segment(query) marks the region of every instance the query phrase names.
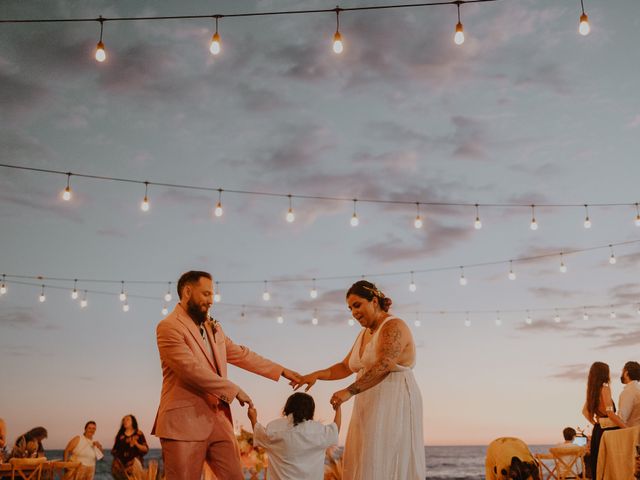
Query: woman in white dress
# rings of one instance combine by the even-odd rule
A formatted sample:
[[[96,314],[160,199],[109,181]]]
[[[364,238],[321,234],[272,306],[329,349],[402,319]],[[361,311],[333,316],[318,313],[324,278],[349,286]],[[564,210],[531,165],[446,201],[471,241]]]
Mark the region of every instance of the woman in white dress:
[[[343,458],[343,480],[425,480],[425,455],[424,451],[421,394],[412,372],[416,355],[415,344],[410,330],[403,320],[391,315],[388,311],[392,301],[371,283],[363,280],[353,284],[346,294],[347,304],[353,316],[363,327],[348,355],[339,363],[304,376],[295,388],[307,384],[306,391],[318,380],[341,380],[356,372],[356,380],[345,389],[335,392],[330,401],[335,408],[355,396],[353,411],[348,431]]]

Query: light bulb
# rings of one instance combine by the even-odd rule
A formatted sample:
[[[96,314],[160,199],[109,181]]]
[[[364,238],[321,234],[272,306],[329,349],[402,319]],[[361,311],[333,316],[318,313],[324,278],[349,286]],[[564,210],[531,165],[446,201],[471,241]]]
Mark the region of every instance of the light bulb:
[[[140,207],[143,212],[145,212],[149,211],[150,206],[149,205],[148,197],[145,195]]]
[[[221,294],[219,293],[215,293],[214,296],[214,302],[219,303],[221,302]]]
[[[122,302],[126,301],[127,297],[126,293],[123,291],[119,294],[119,298]]]
[[[80,302],[80,307],[82,308],[86,308],[88,304],[88,302],[86,298],[83,298]]]
[[[421,322],[420,320],[416,320],[415,319],[414,324],[416,327],[420,327],[421,326]]]
[[[538,229],[538,224],[535,218],[532,218],[530,226],[530,229],[535,231],[536,230]]]
[[[467,280],[463,273],[459,280],[459,284],[462,286],[466,286],[467,284]]]
[[[561,319],[561,317],[560,316],[556,314],[554,318],[555,323],[560,323]]]
[[[464,326],[466,327],[470,327],[471,325],[471,321],[467,319],[464,322]]]
[[[414,226],[417,230],[418,229],[422,228],[423,224],[423,222],[419,214],[415,219],[414,222]]]
[[[43,293],[41,293],[39,297],[39,302],[41,303],[45,302],[46,298],[45,294]]]
[[[214,214],[216,217],[220,217],[224,214],[221,202],[218,202],[216,205],[214,212]]]
[[[279,315],[277,318],[277,322],[278,324],[282,324],[284,323],[284,319],[282,315]]]
[[[350,220],[350,225],[353,227],[357,227],[359,224],[359,219],[355,211]]]
[[[269,301],[271,298],[271,296],[269,292],[268,291],[264,291],[262,295],[262,299],[265,301]]]
[[[635,225],[638,227],[640,227],[640,214],[638,214],[635,219]]]
[[[355,321],[353,319],[349,319],[348,321],[348,325],[351,327],[353,327],[355,325]]]
[[[527,323],[525,324],[531,325],[532,323],[532,318],[529,316],[527,316],[525,322]]]
[[[72,193],[69,186],[67,186],[64,190],[62,194],[62,199],[66,201],[70,201],[72,197]]]
[[[123,312],[127,312],[129,311],[129,307],[128,303],[124,303],[122,307]]]
[[[412,292],[416,292],[417,288],[417,287],[414,281],[412,281],[409,286],[409,291]]]
[[[495,321],[495,325],[498,327],[502,325],[502,320],[500,318],[496,318]]]
[[[615,255],[612,253],[609,259],[609,263],[613,265],[614,263],[615,265],[617,261]]]
[[[75,287],[71,293],[71,297],[74,301],[75,300],[77,299],[79,295],[77,289],[76,291]]]
[[[311,289],[309,293],[310,294],[310,298],[315,299],[317,298],[318,294],[318,292],[316,288],[315,287]]]
[[[567,270],[567,266],[563,263],[565,262],[561,262],[559,269],[560,272],[562,273],[566,273],[568,269]]]
[[[474,224],[474,228],[477,230],[480,230],[482,227],[482,223],[479,217],[476,217]]]
[[[106,53],[103,41],[99,41],[96,47],[95,55],[95,59],[99,62],[103,63],[106,59]]]
[[[171,293],[167,292],[164,296],[164,300],[167,302],[170,302],[172,300],[172,296]]]
[[[454,42],[458,45],[462,45],[464,42],[465,38],[464,33],[463,26],[461,22],[458,22],[456,26],[454,38]]]
[[[212,37],[210,45],[210,50],[211,54],[216,55],[220,54],[221,48],[220,36],[218,32],[215,32],[213,36]]]
[[[5,295],[7,292],[7,288],[5,283],[2,283],[0,286],[0,295]]]
[[[617,316],[615,312],[616,311],[611,311],[610,316],[611,319],[615,319]]]
[[[290,223],[294,222],[295,218],[295,215],[291,207],[289,209],[286,215],[286,221]]]
[[[513,281],[514,280],[517,278],[515,272],[514,273],[511,269],[508,274],[508,279]]]
[[[168,314],[168,310],[167,306],[163,306],[163,307],[161,311],[162,315],[166,315],[165,316]]]
[[[579,29],[579,33],[584,36],[588,35],[590,32],[590,27],[587,14],[583,12],[581,16],[580,17]]]
[[[314,325],[318,325],[318,319],[315,317],[313,317],[312,320],[312,324]]]
[[[343,52],[343,44],[341,35],[338,31],[334,34],[333,43],[333,51],[337,54],[339,54]]]
[[[585,320],[585,321],[589,319],[589,316],[587,312],[585,311],[582,316],[583,320]]]
[[[587,216],[585,219],[584,224],[584,228],[586,229],[590,229],[592,225],[590,218]]]

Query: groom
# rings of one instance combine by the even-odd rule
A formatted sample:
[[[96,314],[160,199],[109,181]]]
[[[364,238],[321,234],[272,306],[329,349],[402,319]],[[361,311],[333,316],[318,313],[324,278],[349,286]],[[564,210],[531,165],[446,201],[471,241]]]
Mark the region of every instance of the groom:
[[[227,362],[276,381],[281,375],[289,380],[299,382],[300,378],[298,374],[254,353],[247,348],[236,344],[224,334],[221,327],[210,319],[208,313],[213,303],[213,283],[210,273],[199,271],[190,271],[182,274],[177,286],[180,301],[173,311],[158,324],[156,331],[163,376],[163,382],[160,403],[152,433],[160,438],[166,480],[200,480],[204,461],[208,463],[219,480],[243,480],[239,452],[234,434],[229,404],[235,399],[242,405],[254,406],[251,398],[238,386],[227,379]]]

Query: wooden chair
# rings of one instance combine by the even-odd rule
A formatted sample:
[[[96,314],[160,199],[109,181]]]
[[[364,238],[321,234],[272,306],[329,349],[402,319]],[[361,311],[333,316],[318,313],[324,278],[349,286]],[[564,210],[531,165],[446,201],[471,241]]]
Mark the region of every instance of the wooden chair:
[[[555,462],[555,466],[558,480],[575,479],[586,480],[586,468],[584,460],[586,449],[580,446],[572,446],[570,447],[554,447],[549,450]]]
[[[46,458],[42,457],[40,458],[23,458],[25,459],[17,458],[12,458],[9,462],[12,467],[10,480],[41,480],[43,470],[47,463]]]
[[[540,478],[540,480],[558,480],[557,469],[553,455],[550,453],[539,453],[534,455],[538,463],[538,467]]]
[[[50,461],[50,466],[48,474],[48,480],[54,480],[57,478],[66,480],[70,480],[75,479],[76,475],[81,464],[80,462],[62,461]]]

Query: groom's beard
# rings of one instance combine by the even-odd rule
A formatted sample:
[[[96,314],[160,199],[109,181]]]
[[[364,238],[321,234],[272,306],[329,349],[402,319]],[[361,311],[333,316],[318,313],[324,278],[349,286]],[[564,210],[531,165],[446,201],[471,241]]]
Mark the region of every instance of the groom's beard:
[[[203,323],[208,317],[208,311],[203,311],[200,305],[190,299],[187,303],[187,312],[195,322],[199,325]]]

